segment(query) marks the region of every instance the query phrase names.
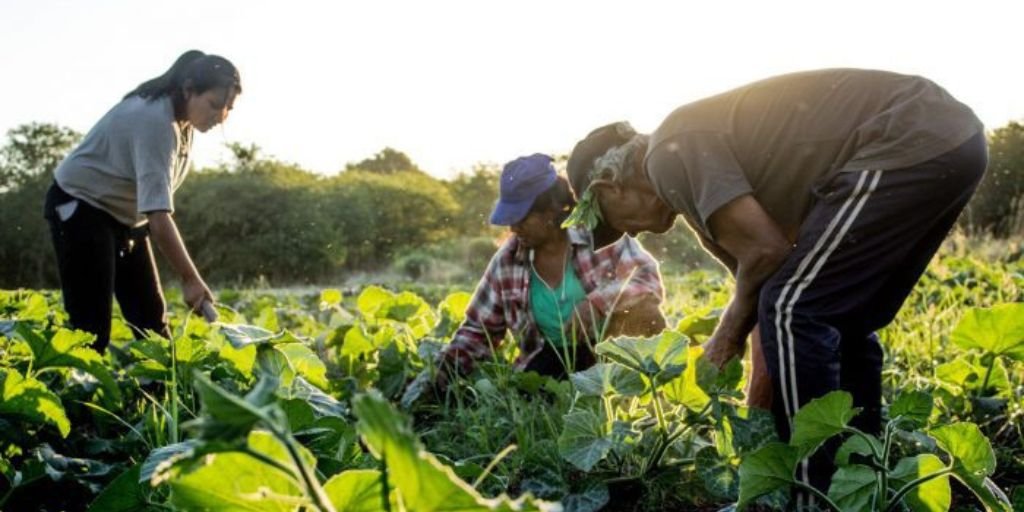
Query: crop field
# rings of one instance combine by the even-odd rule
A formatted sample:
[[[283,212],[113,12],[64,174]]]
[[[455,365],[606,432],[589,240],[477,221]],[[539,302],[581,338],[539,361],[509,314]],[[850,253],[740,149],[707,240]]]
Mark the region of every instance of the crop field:
[[[715,325],[733,283],[722,274],[704,271],[666,275],[668,330],[652,338],[609,338],[596,347],[600,363],[563,381],[511,370],[516,344],[507,340],[490,360],[440,393],[432,386],[433,360],[461,322],[471,289],[451,293],[420,283],[404,288],[321,289],[313,293],[274,293],[259,290],[219,291],[219,321],[212,325],[183,311],[180,298],[170,295],[173,338],[135,339],[121,319],[115,318],[111,347],[103,355],[90,348],[91,335],[66,329],[66,317],[56,292],[0,290],[0,509],[7,511],[265,510],[270,511],[478,511],[717,510],[734,504],[752,510],[781,510],[801,484],[793,477],[797,463],[831,439],[839,446],[832,486],[815,500],[822,510],[864,511],[1024,510],[1024,260],[1010,250],[978,251],[966,241],[948,246],[937,256],[894,322],[879,334],[887,351],[884,378],[885,427],[877,437],[848,425],[857,412],[846,393],[834,392],[805,406],[797,415],[792,440],[779,442],[769,412],[743,406],[747,362],[717,369],[702,359],[700,345]]]

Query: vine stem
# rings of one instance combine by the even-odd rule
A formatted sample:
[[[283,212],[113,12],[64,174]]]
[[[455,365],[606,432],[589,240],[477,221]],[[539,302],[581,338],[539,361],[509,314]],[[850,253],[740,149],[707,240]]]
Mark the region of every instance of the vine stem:
[[[797,480],[791,480],[791,484],[795,485],[799,488],[808,492],[824,502],[826,504],[833,510],[837,512],[842,512],[841,508],[837,505],[826,495],[814,487]]]
[[[891,512],[895,511],[905,495],[911,491],[915,487],[923,484],[933,479],[948,475],[953,473],[952,467],[947,467],[937,472],[930,474],[912,481],[903,486],[889,503],[886,512]]]

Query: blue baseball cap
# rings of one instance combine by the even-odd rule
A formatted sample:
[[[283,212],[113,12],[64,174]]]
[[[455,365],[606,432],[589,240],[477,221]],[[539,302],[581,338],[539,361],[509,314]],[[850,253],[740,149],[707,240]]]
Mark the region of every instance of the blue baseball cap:
[[[507,163],[504,167],[500,178],[499,193],[499,198],[490,216],[490,223],[496,225],[509,226],[518,222],[525,218],[529,212],[536,198],[554,184],[557,176],[550,156],[538,153],[532,155],[520,157]]]

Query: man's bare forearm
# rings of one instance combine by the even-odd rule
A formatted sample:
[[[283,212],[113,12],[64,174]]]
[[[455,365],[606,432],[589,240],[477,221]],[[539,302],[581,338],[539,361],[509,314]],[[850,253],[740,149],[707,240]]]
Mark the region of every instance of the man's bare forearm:
[[[761,344],[760,329],[756,325],[751,334],[752,344],[751,349],[751,372],[747,389],[747,405],[767,410],[771,410],[773,395],[772,383],[767,368],[766,362]]]
[[[758,300],[761,287],[768,278],[775,273],[785,260],[789,253],[788,249],[766,250],[746,261],[739,262],[736,278],[736,289],[732,299],[726,309],[715,332],[715,336],[743,346],[746,338],[756,324]]]

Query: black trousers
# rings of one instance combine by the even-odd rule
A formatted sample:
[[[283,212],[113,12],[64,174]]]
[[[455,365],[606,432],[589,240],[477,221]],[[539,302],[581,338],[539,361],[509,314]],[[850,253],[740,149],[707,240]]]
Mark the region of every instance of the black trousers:
[[[97,338],[93,347],[103,352],[109,344],[113,298],[116,297],[124,318],[137,338],[145,337],[144,331],[148,329],[168,337],[165,301],[159,281],[147,229],[133,229],[118,222],[109,214],[80,200],[73,214],[66,220],[60,220],[55,208],[74,199],[54,183],[47,193],[44,209],[44,215],[50,226],[52,240],[56,253],[64,305],[73,327],[95,334]]]
[[[904,169],[869,170],[839,174],[815,189],[816,201],[800,230],[796,246],[781,268],[764,284],[759,298],[758,319],[765,358],[774,387],[773,410],[780,436],[789,439],[792,417],[799,407],[836,389],[851,392],[855,406],[863,409],[852,425],[874,434],[880,430],[883,350],[874,332],[891,322],[977,187],[987,164],[986,142],[980,133],[955,150],[927,162]],[[833,470],[834,441],[798,466],[796,477],[826,492]]]

